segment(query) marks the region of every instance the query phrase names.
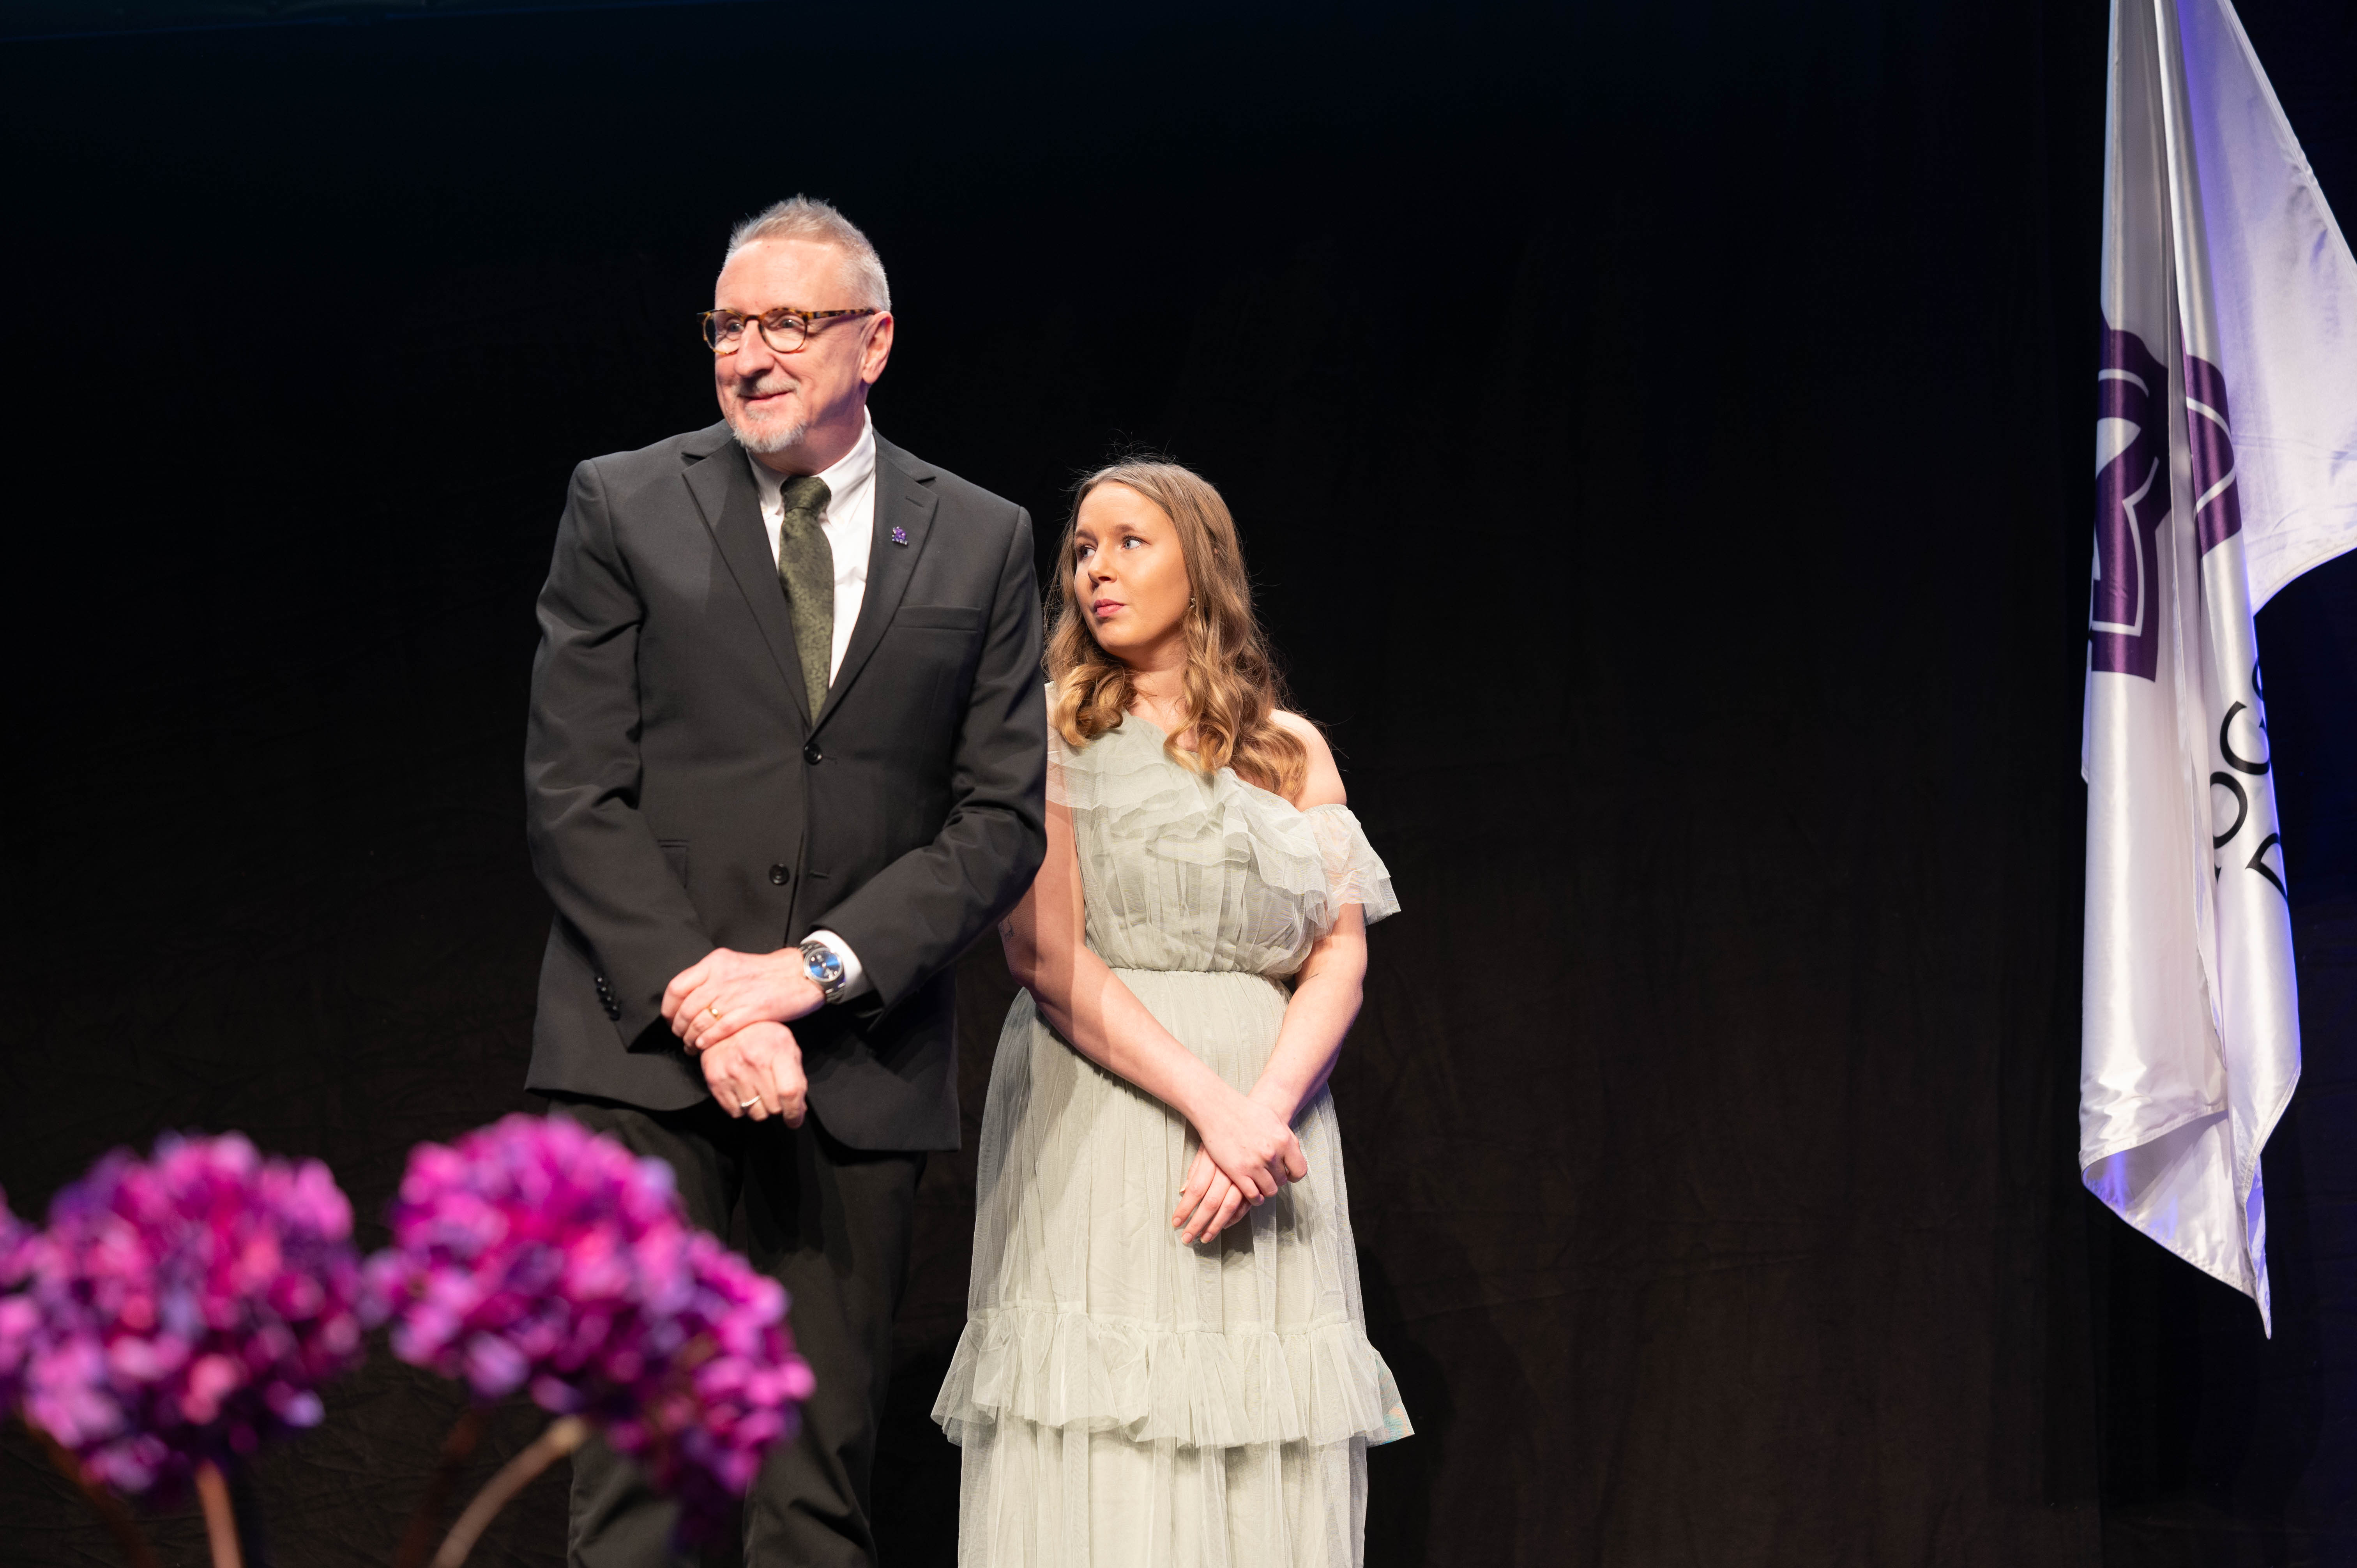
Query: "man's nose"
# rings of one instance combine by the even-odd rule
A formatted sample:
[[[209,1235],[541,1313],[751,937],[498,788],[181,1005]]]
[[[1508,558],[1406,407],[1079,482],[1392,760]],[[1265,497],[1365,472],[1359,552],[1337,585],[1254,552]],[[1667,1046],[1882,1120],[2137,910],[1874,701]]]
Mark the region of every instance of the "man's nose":
[[[749,380],[757,378],[778,364],[778,357],[768,342],[765,335],[757,321],[747,321],[738,338],[737,346],[731,359],[730,370],[735,375]]]

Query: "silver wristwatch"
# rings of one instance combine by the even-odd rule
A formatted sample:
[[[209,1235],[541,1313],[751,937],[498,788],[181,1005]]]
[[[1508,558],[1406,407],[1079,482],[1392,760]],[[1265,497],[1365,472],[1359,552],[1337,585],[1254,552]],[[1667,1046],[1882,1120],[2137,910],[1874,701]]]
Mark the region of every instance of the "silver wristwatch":
[[[812,938],[800,945],[807,976],[821,991],[824,1001],[831,1004],[840,1001],[845,981],[845,971],[840,956],[823,942]]]

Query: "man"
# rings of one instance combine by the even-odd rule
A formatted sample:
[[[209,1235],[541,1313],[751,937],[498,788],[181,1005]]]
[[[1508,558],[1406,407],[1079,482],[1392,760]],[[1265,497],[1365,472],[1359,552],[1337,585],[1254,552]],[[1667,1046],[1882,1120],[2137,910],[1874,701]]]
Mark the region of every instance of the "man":
[[[738,226],[705,322],[723,424],[576,468],[540,606],[526,765],[531,852],[557,911],[544,960],[529,1084],[565,1113],[672,1165],[692,1219],[725,1237],[742,1197],[752,1260],[789,1290],[792,1332],[818,1379],[798,1441],[773,1453],[746,1505],[748,1562],[803,1568],[874,1563],[869,1483],[924,1152],[957,1146],[951,962],[1024,892],[1042,859],[1045,737],[1030,523],[1024,510],[879,439],[865,406],[894,341],[887,278],[870,242],[830,205],[797,197]],[[569,1558],[585,1568],[663,1563],[673,1512],[625,1461],[594,1444],[576,1457]]]

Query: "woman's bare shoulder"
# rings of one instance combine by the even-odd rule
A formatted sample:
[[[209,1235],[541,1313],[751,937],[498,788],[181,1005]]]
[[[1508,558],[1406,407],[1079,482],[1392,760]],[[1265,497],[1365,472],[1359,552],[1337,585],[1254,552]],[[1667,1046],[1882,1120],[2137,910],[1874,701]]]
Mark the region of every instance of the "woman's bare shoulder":
[[[1347,804],[1346,793],[1329,745],[1318,727],[1301,714],[1284,710],[1272,711],[1272,720],[1304,744],[1308,766],[1301,788],[1292,799],[1296,807],[1305,810],[1317,806]]]

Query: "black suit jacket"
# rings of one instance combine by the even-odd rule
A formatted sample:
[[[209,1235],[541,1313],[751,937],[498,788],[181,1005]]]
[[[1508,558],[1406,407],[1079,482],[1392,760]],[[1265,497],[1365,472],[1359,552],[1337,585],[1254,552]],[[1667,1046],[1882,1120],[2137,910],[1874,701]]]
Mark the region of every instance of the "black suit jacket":
[[[526,752],[528,832],[534,869],[557,908],[543,965],[528,1086],[672,1111],[696,1103],[709,1091],[659,1014],[664,986],[716,946],[766,952],[831,928],[858,953],[874,992],[797,1022],[813,1113],[833,1135],[858,1148],[943,1149],[957,1146],[952,961],[1025,891],[1043,857],[1045,737],[1031,524],[1024,510],[878,440],[869,580],[845,659],[819,714],[810,714],[787,602],[766,539],[748,459],[723,424],[577,467],[543,593]]]

